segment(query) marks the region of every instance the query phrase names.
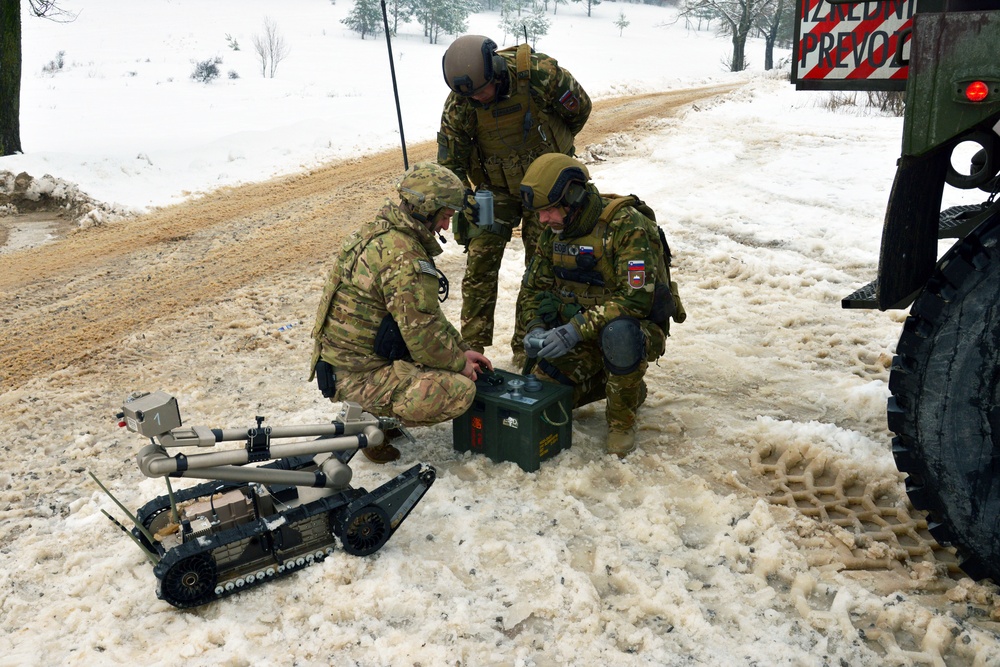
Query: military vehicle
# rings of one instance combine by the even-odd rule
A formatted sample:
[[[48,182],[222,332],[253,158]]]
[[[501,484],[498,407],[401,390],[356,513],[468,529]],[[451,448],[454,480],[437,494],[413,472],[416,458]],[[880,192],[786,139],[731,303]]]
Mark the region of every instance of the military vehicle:
[[[158,582],[157,597],[178,608],[195,607],[321,561],[334,552],[337,540],[348,555],[365,556],[379,551],[435,481],[436,470],[420,463],[371,491],[350,486],[352,472],[348,464],[357,449],[383,442],[385,430],[401,427],[398,420],[371,416],[354,403],[345,403],[330,424],[265,428],[262,417],[256,417],[256,425],[245,429],[217,429],[182,426],[177,399],[160,391],[132,394],[124,403],[119,417],[126,428],[151,440],[137,455],[140,472],[149,477],[164,477],[168,493],[150,501],[133,514],[94,478],[133,523],[131,530],[105,512],[142,550],[152,564]],[[169,479],[186,477],[213,480],[175,491]],[[232,441],[242,441],[244,447],[200,453],[189,448],[205,448]],[[175,447],[186,450],[171,457],[166,451]]]
[[[890,2],[834,0],[798,0],[793,79],[799,89],[905,91],[902,145],[884,219],[878,270],[875,280],[842,300],[845,308],[910,309],[898,343],[889,379],[888,426],[895,434],[891,446],[898,469],[907,474],[906,491],[915,508],[927,510],[929,530],[939,542],[956,546],[962,570],[975,579],[989,577],[1000,584],[1000,201],[996,198],[1000,183],[1000,56],[1000,5],[992,0],[894,0]],[[942,209],[942,202],[964,189],[974,201]]]

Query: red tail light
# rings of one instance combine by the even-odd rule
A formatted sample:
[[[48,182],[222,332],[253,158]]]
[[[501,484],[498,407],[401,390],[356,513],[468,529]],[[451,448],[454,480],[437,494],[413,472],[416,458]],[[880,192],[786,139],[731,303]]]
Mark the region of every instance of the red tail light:
[[[974,102],[979,102],[984,100],[989,94],[989,88],[987,84],[982,81],[973,81],[968,84],[965,89],[965,95],[968,100]]]

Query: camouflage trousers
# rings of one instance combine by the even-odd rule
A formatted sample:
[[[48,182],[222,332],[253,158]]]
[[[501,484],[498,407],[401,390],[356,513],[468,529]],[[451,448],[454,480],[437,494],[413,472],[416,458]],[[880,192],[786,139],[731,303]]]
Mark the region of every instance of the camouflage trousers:
[[[398,360],[369,372],[355,372],[337,371],[337,389],[332,401],[352,401],[360,404],[364,410],[374,415],[400,418],[406,426],[432,425],[453,419],[465,413],[473,402],[476,392],[475,383],[459,373],[437,369],[428,369],[403,360]]]
[[[469,239],[467,265],[462,284],[461,334],[463,339],[473,348],[481,352],[493,343],[495,312],[498,296],[499,273],[505,249],[510,236],[505,237],[486,231],[479,231]],[[525,268],[530,262],[542,230],[536,213],[523,211],[519,200],[505,193],[494,193],[494,216],[497,221],[512,221],[511,228],[521,225],[521,233],[525,251]],[[514,333],[511,343],[512,350],[522,350],[523,331],[518,323],[521,301],[520,296],[517,301]]]
[[[637,409],[646,398],[646,387],[644,378],[649,362],[659,358],[665,350],[665,334],[659,327],[647,321],[642,321],[642,328],[646,336],[645,357],[634,372],[623,375],[616,375],[608,372],[605,367],[603,354],[597,342],[582,342],[561,357],[549,360],[538,360],[533,372],[540,380],[573,385],[574,409],[598,400],[607,399],[605,414],[609,430],[628,431],[635,425]]]

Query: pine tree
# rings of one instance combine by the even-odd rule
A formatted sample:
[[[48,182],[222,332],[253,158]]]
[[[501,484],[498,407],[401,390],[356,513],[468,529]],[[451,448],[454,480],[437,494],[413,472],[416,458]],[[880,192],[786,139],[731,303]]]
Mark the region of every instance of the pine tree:
[[[463,33],[468,29],[467,18],[472,11],[478,8],[477,0],[423,0],[418,4],[414,3],[414,14],[423,26],[425,34],[431,43],[437,43],[441,33],[456,35]]]
[[[375,35],[383,31],[383,25],[380,4],[377,0],[355,0],[354,6],[342,23],[354,31],[360,34],[363,40],[368,35]]]
[[[601,0],[572,0],[575,2],[585,1],[587,5],[587,16],[590,17],[592,12],[593,7],[600,4]]]
[[[628,27],[630,25],[630,21],[626,17],[623,11],[620,11],[619,16],[615,22],[615,24],[620,30],[620,37],[622,36],[624,28]]]

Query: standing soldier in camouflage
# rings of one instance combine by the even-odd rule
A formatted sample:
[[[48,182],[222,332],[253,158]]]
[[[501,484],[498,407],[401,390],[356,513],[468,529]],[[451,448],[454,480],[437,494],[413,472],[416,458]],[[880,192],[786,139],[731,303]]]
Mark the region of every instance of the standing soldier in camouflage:
[[[465,343],[440,309],[439,292],[447,293],[447,281],[432,260],[443,251],[434,235],[448,229],[453,213],[463,205],[465,187],[451,171],[432,163],[419,163],[407,170],[398,183],[399,205],[387,201],[377,217],[346,238],[326,282],[313,331],[315,346],[310,368],[325,396],[334,401],[354,401],[374,415],[398,417],[407,425],[428,425],[445,421],[465,413],[475,397],[477,372],[492,368],[491,361]],[[361,450],[371,460],[379,464],[398,459],[401,453],[389,442]]]
[[[491,191],[494,199],[494,224],[481,226],[461,211],[455,221],[455,237],[468,251],[468,262],[462,285],[461,333],[472,347],[481,351],[492,344],[499,272],[506,243],[511,239],[512,229],[520,224],[527,267],[541,230],[536,216],[521,209],[519,188],[524,172],[536,157],[549,153],[574,154],[574,136],[583,128],[591,112],[591,99],[577,81],[550,56],[533,52],[527,44],[498,51],[495,41],[479,35],[465,35],[452,42],[443,57],[444,78],[451,91],[445,103],[438,138],[438,163],[451,169],[463,182]],[[521,343],[524,332],[516,328],[511,344],[516,360],[524,355]]]
[[[663,234],[651,217],[653,212],[634,196],[601,195],[591,182],[585,166],[570,156],[550,153],[535,160],[525,174],[520,187],[524,208],[537,212],[546,229],[542,232],[536,253],[523,278],[521,316],[525,332],[524,347],[528,357],[537,359],[537,377],[574,387],[574,408],[606,397],[606,417],[609,429],[607,451],[622,458],[635,449],[636,413],[647,394],[644,376],[649,362],[663,355],[671,317],[679,323],[686,318],[674,285],[669,278],[669,252]]]

